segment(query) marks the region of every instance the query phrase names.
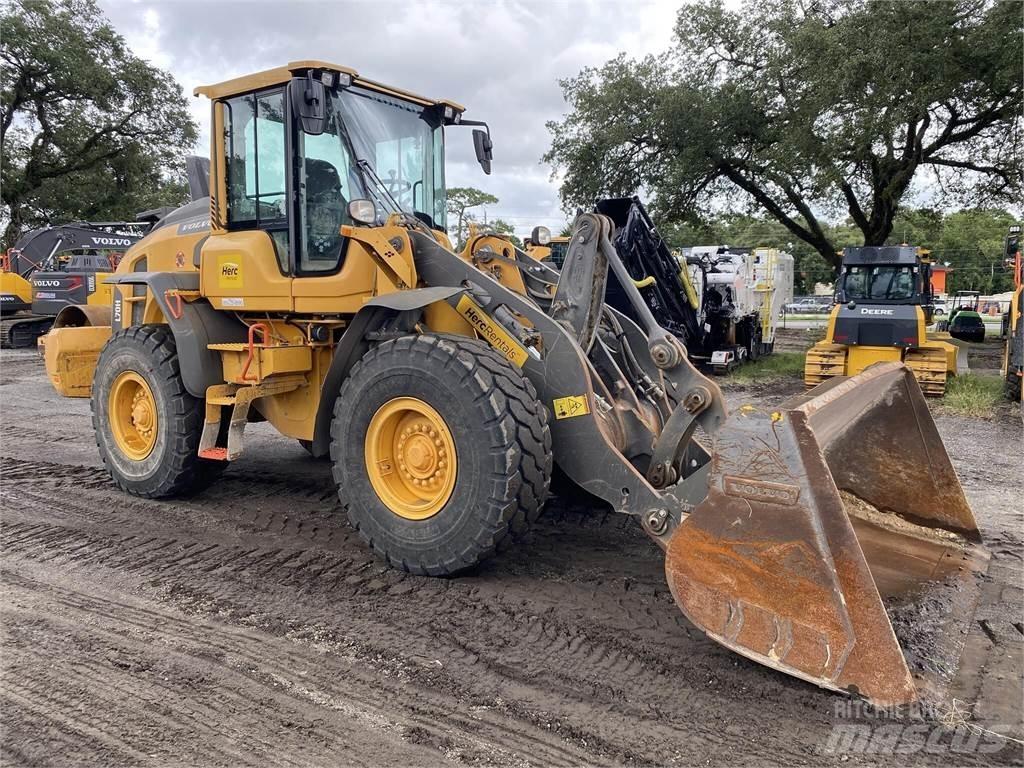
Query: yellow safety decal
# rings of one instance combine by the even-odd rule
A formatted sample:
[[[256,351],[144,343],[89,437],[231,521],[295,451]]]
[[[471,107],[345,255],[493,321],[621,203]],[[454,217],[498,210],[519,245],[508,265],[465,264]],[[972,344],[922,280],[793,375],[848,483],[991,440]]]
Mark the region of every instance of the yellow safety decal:
[[[503,328],[496,323],[473,301],[468,296],[464,295],[458,300],[457,311],[466,318],[479,334],[492,346],[520,368],[526,363],[528,356],[525,349]]]
[[[233,288],[237,289],[243,287],[243,280],[241,264],[231,256],[218,256],[218,284],[220,288]]]
[[[590,409],[586,395],[560,397],[553,400],[554,411],[556,419],[562,419],[575,417],[590,414]]]

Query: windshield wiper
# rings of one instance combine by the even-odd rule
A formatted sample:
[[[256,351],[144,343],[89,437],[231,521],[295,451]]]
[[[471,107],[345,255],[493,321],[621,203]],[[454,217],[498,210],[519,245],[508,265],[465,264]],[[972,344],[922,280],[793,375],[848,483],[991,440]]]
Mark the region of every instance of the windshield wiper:
[[[359,158],[356,165],[363,171],[364,179],[372,181],[381,203],[383,207],[387,208],[388,206],[383,204],[385,201],[390,203],[392,213],[397,213],[404,212],[404,210],[378,175],[372,165],[365,159]]]
[[[367,194],[374,197],[373,202],[389,213],[399,213],[402,209],[387,189],[369,162],[359,157],[346,124],[339,110],[334,112],[342,141],[351,157],[355,159],[355,163]]]

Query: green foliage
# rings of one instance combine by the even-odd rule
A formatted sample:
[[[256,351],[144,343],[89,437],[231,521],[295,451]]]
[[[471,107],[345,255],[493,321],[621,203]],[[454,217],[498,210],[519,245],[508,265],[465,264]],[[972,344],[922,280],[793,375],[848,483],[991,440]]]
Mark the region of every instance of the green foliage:
[[[740,366],[731,373],[726,380],[735,384],[746,385],[772,383],[788,379],[802,379],[805,359],[805,354],[796,352],[778,352],[753,362],[746,363]]]
[[[92,0],[12,0],[0,9],[0,56],[5,68],[0,99],[0,152],[2,156],[2,200],[8,222],[3,238],[3,248],[10,246],[25,229],[68,220],[133,219],[138,211],[182,202],[187,196],[182,154],[195,143],[197,132],[180,87],[170,75],[135,57]]]
[[[950,294],[957,290],[977,290],[984,294],[999,293],[1013,289],[1012,271],[1003,264],[1003,249],[1008,227],[1019,221],[1006,210],[976,209],[943,214],[933,211],[908,211],[895,222],[892,241],[923,245],[932,250],[935,261],[947,264],[953,268],[947,279],[947,290]]]
[[[487,223],[488,227],[498,234],[507,236],[516,247],[522,249],[523,245],[522,240],[515,235],[515,227],[501,219],[496,219]]]
[[[448,212],[456,218],[456,228],[451,234],[459,250],[464,246],[468,229],[468,225],[477,220],[470,209],[486,205],[494,205],[499,202],[498,198],[481,190],[470,187],[455,187],[447,189],[447,202]]]
[[[826,221],[849,218],[858,244],[881,245],[891,236],[894,220],[915,179],[925,176],[934,184],[936,203],[978,205],[1019,195],[1021,187],[1021,3],[986,0],[954,0],[940,3],[852,0],[807,3],[746,1],[740,10],[727,10],[718,0],[706,0],[680,9],[674,50],[638,61],[622,56],[561,83],[571,114],[550,126],[554,140],[545,160],[566,171],[562,194],[566,207],[588,204],[594,197],[629,195],[643,187],[651,192],[656,218],[681,221],[728,207],[758,208],[783,225],[791,240],[804,242],[833,266],[848,230],[833,232]]]
[[[999,376],[981,376],[973,374],[951,377],[947,382],[946,391],[941,403],[942,410],[966,416],[981,418],[992,418],[997,407],[1003,400],[1003,379]]]
[[[1012,289],[1012,273],[1003,263],[1003,245],[1009,225],[1015,223],[1015,218],[1007,211],[995,209],[976,209],[945,213],[929,209],[904,209],[894,221],[893,230],[886,243],[892,245],[903,243],[929,248],[937,262],[947,264],[952,268],[946,286],[950,293],[960,289],[978,290],[985,295]],[[783,224],[769,217],[744,214],[725,214],[705,220],[694,219],[678,224],[659,225],[659,230],[671,247],[716,244],[750,247],[766,246],[786,250],[794,256],[794,290],[797,295],[814,293],[815,283],[830,284],[836,279],[834,270],[813,247],[802,241],[796,240]],[[824,224],[823,229],[836,248],[862,245],[862,234],[850,220],[835,224]]]

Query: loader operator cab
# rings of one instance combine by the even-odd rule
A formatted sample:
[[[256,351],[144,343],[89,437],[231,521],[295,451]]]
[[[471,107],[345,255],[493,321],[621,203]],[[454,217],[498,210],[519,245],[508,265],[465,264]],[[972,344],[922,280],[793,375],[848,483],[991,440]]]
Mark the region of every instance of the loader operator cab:
[[[351,69],[312,60],[196,90],[214,101],[214,125],[221,124],[222,147],[218,147],[218,131],[214,129],[213,177],[219,174],[217,155],[222,153],[226,215],[224,227],[228,232],[262,230],[270,237],[281,277],[322,276],[334,274],[343,268],[347,249],[339,227],[346,225],[381,225],[390,214],[403,213],[417,218],[431,229],[445,232],[447,203],[444,170],[444,126],[485,124],[461,119],[463,108],[452,102],[431,100],[361,79]],[[473,131],[480,164],[489,172],[491,145],[487,131]],[[373,216],[354,222],[348,209],[353,200],[372,203]]]

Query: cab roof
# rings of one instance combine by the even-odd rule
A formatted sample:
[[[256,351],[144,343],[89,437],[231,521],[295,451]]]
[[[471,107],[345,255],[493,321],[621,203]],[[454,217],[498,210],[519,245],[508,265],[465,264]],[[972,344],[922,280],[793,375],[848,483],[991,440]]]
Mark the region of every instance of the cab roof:
[[[919,263],[919,253],[915,246],[874,246],[848,247],[844,249],[842,262],[844,266],[913,266]]]
[[[328,71],[351,76],[353,83],[382,93],[399,97],[427,106],[437,105],[450,106],[457,113],[465,112],[465,107],[451,100],[428,98],[397,87],[389,86],[360,76],[356,70],[346,66],[318,60],[300,60],[291,62],[283,66],[261,71],[218,83],[194,88],[194,96],[205,96],[211,99],[217,99],[249,92],[285,83],[296,76],[305,74],[310,70]]]

